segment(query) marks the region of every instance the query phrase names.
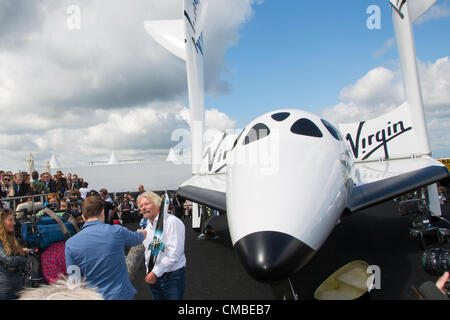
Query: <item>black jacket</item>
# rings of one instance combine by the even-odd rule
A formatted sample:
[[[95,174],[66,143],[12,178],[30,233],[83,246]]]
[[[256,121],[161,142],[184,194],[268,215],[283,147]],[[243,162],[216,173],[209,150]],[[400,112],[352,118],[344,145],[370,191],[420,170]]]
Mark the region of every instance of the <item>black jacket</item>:
[[[16,298],[17,293],[22,289],[22,282],[23,284],[22,276],[20,271],[23,270],[27,261],[27,258],[22,256],[11,256],[7,255],[4,249],[2,241],[0,239],[0,299],[12,299]]]
[[[15,190],[15,194],[14,196],[16,197],[28,195],[32,195],[34,193],[30,185],[26,183],[23,183],[18,186],[15,183],[13,186]]]
[[[52,178],[50,181],[49,179],[48,186],[45,182],[46,187],[50,193],[54,193],[57,192],[57,187],[56,183]]]

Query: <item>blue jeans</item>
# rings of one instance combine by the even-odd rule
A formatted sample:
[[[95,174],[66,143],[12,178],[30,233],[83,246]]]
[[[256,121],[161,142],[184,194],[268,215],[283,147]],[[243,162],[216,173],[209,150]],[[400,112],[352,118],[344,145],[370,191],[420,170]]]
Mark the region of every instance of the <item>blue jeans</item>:
[[[173,272],[167,273],[158,278],[154,285],[149,285],[150,291],[154,300],[183,300],[184,293],[185,287],[185,266]]]

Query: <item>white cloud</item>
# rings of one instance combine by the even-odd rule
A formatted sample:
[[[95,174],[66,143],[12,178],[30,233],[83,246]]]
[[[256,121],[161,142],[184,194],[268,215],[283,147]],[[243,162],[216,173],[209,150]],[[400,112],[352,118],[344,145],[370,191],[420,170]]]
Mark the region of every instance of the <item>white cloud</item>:
[[[395,72],[383,67],[378,67],[371,70],[354,84],[342,89],[339,97],[341,101],[339,104],[323,111],[323,115],[327,118],[337,123],[350,122],[373,118],[380,114],[384,113],[400,105],[403,101],[403,91],[401,80]]]
[[[164,6],[157,0],[131,0],[127,2],[116,0],[98,0],[78,2],[66,0],[45,0],[28,5],[28,0],[0,2],[0,116],[3,121],[0,131],[0,168],[23,169],[27,153],[32,152],[39,167],[55,153],[63,166],[87,165],[88,161],[105,160],[113,149],[122,158],[136,157],[148,159],[155,156],[163,156],[174,142],[170,140],[171,131],[188,125],[182,116],[187,95],[187,83],[184,63],[163,49],[145,32],[143,21],[155,19],[183,19],[182,0],[164,0]],[[206,94],[213,95],[226,94],[230,85],[223,78],[228,69],[226,62],[226,51],[239,41],[239,28],[252,17],[254,0],[209,1],[208,19],[205,29],[205,74]],[[234,126],[235,122],[219,110],[211,109],[206,112],[206,124],[224,130]],[[70,30],[67,25],[68,18],[67,7],[77,5],[80,9],[80,29]]]
[[[212,129],[216,129],[223,132],[234,129],[236,125],[236,121],[231,119],[225,114],[216,109],[206,109],[205,112],[205,130]],[[184,108],[184,109],[180,111],[179,116],[188,123],[190,123],[190,117],[188,108]]]
[[[333,123],[347,123],[371,119],[388,112],[404,102],[403,85],[400,70],[390,70],[381,66],[371,70],[354,84],[342,89],[340,96],[341,102],[330,108],[323,110],[322,115]],[[448,56],[432,62],[423,63],[419,61],[418,65],[427,122],[433,156],[441,157],[450,155],[450,60]]]
[[[374,52],[372,56],[375,58],[378,58],[383,56],[394,47],[395,47],[396,43],[396,41],[394,37],[392,37],[385,41],[385,42],[382,47],[378,49]]]

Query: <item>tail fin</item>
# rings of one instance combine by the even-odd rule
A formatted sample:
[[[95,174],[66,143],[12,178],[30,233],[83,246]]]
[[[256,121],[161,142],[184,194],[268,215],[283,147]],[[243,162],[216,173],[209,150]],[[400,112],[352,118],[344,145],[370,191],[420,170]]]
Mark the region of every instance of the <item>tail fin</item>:
[[[416,58],[416,53],[412,28],[412,24],[434,5],[437,0],[389,0],[392,7],[392,15],[402,69],[406,102],[401,106],[393,111],[378,118],[363,122],[339,125],[346,138],[356,161],[372,161],[382,159],[390,159],[431,155],[431,151],[425,118],[422,94],[419,79]]]
[[[413,23],[415,22],[426,12],[435,4],[437,0],[408,0],[407,4],[408,10],[409,20]],[[389,0],[394,9],[400,16],[404,14],[403,11],[403,7],[407,0]]]
[[[184,20],[145,21],[144,25],[146,29],[153,38],[165,48],[172,53],[186,62],[190,111],[190,121],[192,144],[192,173],[196,174],[200,172],[203,148],[203,136],[205,119],[204,106],[204,76],[203,57],[204,53],[203,40],[203,30],[206,19],[206,13],[208,5],[207,0],[184,0]]]

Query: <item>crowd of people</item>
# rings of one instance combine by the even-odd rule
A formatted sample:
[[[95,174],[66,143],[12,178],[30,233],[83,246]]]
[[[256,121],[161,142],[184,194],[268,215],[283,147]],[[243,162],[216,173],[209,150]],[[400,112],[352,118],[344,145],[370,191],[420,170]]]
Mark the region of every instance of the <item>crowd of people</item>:
[[[62,198],[66,192],[74,189],[79,190],[84,182],[82,178],[75,174],[68,173],[66,177],[60,170],[53,177],[49,172],[44,172],[39,175],[38,171],[33,171],[31,175],[26,172],[22,172],[13,174],[11,171],[0,171],[0,175],[1,179],[0,184],[1,187],[0,192],[0,198],[13,197],[18,197],[35,195],[53,193],[58,193]]]
[[[0,171],[1,187],[0,200],[0,299],[26,299],[37,296],[41,299],[47,299],[38,292],[45,292],[48,297],[48,286],[53,286],[58,292],[58,296],[64,296],[62,283],[66,283],[68,298],[74,293],[86,292],[86,297],[92,296],[110,300],[115,299],[126,300],[133,299],[137,292],[131,283],[124,251],[125,247],[143,246],[142,254],[147,268],[147,277],[141,280],[146,282],[154,299],[183,299],[185,285],[184,280],[186,260],[184,253],[184,224],[174,214],[180,206],[174,194],[169,197],[168,214],[164,215],[162,208],[164,198],[151,191],[145,191],[143,185],[139,185],[136,200],[130,192],[121,195],[111,194],[104,188],[97,191],[89,189],[89,184],[75,174],[64,175],[60,170],[52,177],[47,171],[40,175],[36,170],[31,174]],[[45,200],[41,210],[34,213],[37,218],[49,213],[47,207],[63,219],[72,203],[77,203],[80,213],[76,232],[67,239],[55,242],[44,248],[26,248],[26,244],[15,229],[18,215],[23,213],[16,210],[19,204],[33,201],[32,196],[42,195]],[[24,288],[24,271],[30,265],[30,257],[39,256],[40,271],[45,281],[37,288]],[[131,231],[122,225],[126,219],[140,222],[138,231]],[[73,274],[79,275],[77,290],[73,291]]]

